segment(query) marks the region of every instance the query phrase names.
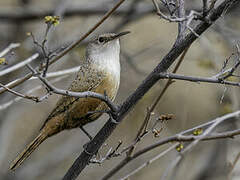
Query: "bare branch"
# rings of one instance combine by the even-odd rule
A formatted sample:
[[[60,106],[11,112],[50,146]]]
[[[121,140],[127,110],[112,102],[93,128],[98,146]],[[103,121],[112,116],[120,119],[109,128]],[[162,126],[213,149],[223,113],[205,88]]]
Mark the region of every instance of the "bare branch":
[[[79,71],[80,66],[76,66],[76,67],[71,68],[58,71],[54,72],[50,72],[46,74],[46,78],[50,78],[62,76],[73,74]],[[31,77],[30,80],[34,80],[38,79],[38,77]]]
[[[14,99],[9,101],[5,103],[0,105],[0,111],[5,109],[9,107],[14,103],[20,101],[22,98],[23,100],[23,97],[19,97],[19,96],[15,98]],[[42,88],[42,85],[40,85],[36,87],[27,91],[26,94],[30,94],[33,93],[33,92],[38,90]],[[65,76],[67,75],[63,76],[62,76],[52,80],[49,82],[54,83],[60,81],[68,76]]]
[[[155,7],[157,14],[158,15],[162,18],[170,22],[178,22],[178,41],[185,36],[185,31],[187,27],[196,37],[199,37],[199,34],[194,31],[191,27],[190,25],[193,20],[195,19],[195,20],[199,19],[203,19],[202,14],[197,12],[193,10],[190,11],[189,15],[186,16],[184,5],[184,0],[179,0],[179,4],[177,8],[179,17],[177,17],[171,13],[170,12],[171,16],[167,16],[165,15],[161,12],[157,2],[155,1],[157,0],[152,0],[153,3]],[[207,20],[205,19],[204,19],[205,21]]]
[[[13,88],[23,83],[32,77],[32,73],[30,73],[21,78],[19,78],[5,85],[5,87],[12,88]],[[0,94],[6,92],[4,91],[8,91],[4,88],[0,88]]]
[[[240,86],[240,83],[238,82],[226,81],[220,78],[210,77],[209,78],[201,77],[188,76],[175,74],[169,73],[161,73],[159,76],[160,78],[165,79],[172,79],[183,80],[193,82],[199,83],[201,82],[214,83],[227,85],[236,86]]]
[[[102,17],[102,19],[98,22],[87,32],[79,39],[67,48],[57,56],[53,58],[49,64],[51,64],[55,62],[59,59],[65,55],[74,48],[81,42],[85,39],[94,31],[111,15],[125,0],[119,0],[119,2],[107,13]]]
[[[51,72],[46,75],[47,78],[54,77],[59,77],[57,76],[72,74],[78,71],[79,70],[79,66],[76,67],[68,69],[55,72]],[[28,75],[23,78],[19,78],[5,85],[5,87],[9,87],[8,88],[17,85],[15,84],[20,84],[24,82],[29,79],[32,80],[38,79],[37,77],[33,77],[31,73],[28,74]],[[4,88],[0,88],[0,94],[6,91],[6,89]]]
[[[4,56],[13,49],[14,49],[20,46],[20,44],[18,43],[11,43],[9,46],[2,51],[0,53],[0,57],[3,57]]]
[[[158,15],[162,18],[170,22],[182,22],[187,20],[187,18],[186,17],[182,17],[176,18],[169,17],[162,13],[159,7],[157,2],[155,1],[157,0],[152,0],[153,3],[156,9],[157,13],[157,15]]]
[[[142,165],[135,169],[130,173],[119,179],[120,180],[125,180],[127,179],[141,170],[145,167],[147,167],[149,165],[162,157],[172,150],[175,149],[178,144],[179,143],[175,144],[169,147],[169,148],[162,152],[158,154],[158,155],[142,164]]]
[[[27,64],[28,64],[34,60],[38,58],[37,57],[40,55],[37,53],[33,55],[25,60],[24,60],[21,62],[17,64],[5,69],[1,71],[0,72],[0,77],[16,70],[26,65]],[[9,88],[9,86],[4,86],[7,87]]]
[[[9,87],[6,87],[0,83],[0,86],[5,89],[9,92],[15,95],[23,98],[32,100],[36,102],[40,102],[39,101],[38,97],[34,96],[25,95],[20,93],[8,88]]]
[[[45,84],[49,91],[57,94],[82,98],[90,97],[99,99],[105,102],[112,111],[113,113],[116,112],[117,112],[118,108],[106,95],[101,94],[90,91],[80,92],[76,92],[65,90],[59,89],[53,86],[47,79],[42,76],[35,70],[29,65],[27,65],[30,70]]]
[[[234,169],[236,166],[236,165],[240,158],[240,152],[239,152],[232,163],[229,164],[231,165],[230,168],[228,176],[230,180]]]

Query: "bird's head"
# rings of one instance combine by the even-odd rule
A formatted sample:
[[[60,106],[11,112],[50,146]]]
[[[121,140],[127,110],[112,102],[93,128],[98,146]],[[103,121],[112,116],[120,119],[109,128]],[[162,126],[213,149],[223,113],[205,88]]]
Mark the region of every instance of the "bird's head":
[[[96,57],[97,56],[101,57],[104,56],[112,56],[116,55],[119,56],[120,48],[119,38],[122,36],[127,34],[131,32],[127,31],[126,31],[117,34],[113,33],[108,33],[102,34],[94,38],[88,45],[86,51],[86,56],[91,58],[92,56]]]

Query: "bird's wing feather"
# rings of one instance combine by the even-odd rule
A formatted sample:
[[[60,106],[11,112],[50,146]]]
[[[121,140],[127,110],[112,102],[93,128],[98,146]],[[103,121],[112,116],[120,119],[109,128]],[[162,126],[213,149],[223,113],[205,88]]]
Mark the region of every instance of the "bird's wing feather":
[[[95,69],[91,67],[87,66],[83,66],[81,67],[80,67],[79,71],[75,79],[72,83],[68,89],[68,90],[78,92],[90,91],[96,89],[94,88],[98,87],[104,78],[102,73],[97,73],[99,72]],[[59,114],[63,113],[69,109],[69,105],[70,106],[79,98],[68,96],[62,96],[57,103],[56,106],[46,120],[43,125],[41,129],[42,129],[49,120],[55,116],[59,115]]]

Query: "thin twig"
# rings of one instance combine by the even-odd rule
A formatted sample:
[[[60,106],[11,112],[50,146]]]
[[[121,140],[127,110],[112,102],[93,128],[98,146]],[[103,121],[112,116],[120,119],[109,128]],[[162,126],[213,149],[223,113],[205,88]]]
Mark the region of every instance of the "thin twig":
[[[174,161],[170,165],[164,173],[161,179],[165,180],[167,176],[175,167],[181,160],[183,155],[187,153],[193,149],[198,143],[209,135],[216,127],[227,119],[229,119],[229,116],[226,115],[225,117],[220,117],[215,120],[215,122],[210,125],[204,132],[204,133],[198,136],[197,135],[195,139],[194,137],[194,141],[191,142],[188,146],[183,149]],[[235,116],[238,117],[239,115],[239,113],[235,113]],[[180,139],[182,135],[180,133]],[[232,117],[231,115],[230,118]]]
[[[160,8],[159,7],[157,2],[155,1],[157,0],[152,0],[152,1],[157,12],[157,16],[158,15],[162,18],[170,22],[182,22],[187,20],[187,18],[185,17],[174,18],[167,16],[161,12]]]
[[[46,74],[46,78],[50,78],[63,76],[73,74],[79,71],[80,66],[78,66],[71,68],[57,71],[53,72],[50,72]],[[38,77],[31,77],[30,80],[34,80],[38,79]]]
[[[76,92],[65,90],[59,89],[55,87],[45,78],[41,75],[40,74],[39,72],[34,69],[28,64],[28,67],[32,72],[34,74],[45,84],[49,91],[57,94],[82,98],[90,97],[99,99],[105,102],[114,114],[114,112],[117,112],[118,108],[105,94],[101,94],[90,91],[80,92]]]
[[[125,0],[119,0],[119,2],[107,13],[102,17],[100,21],[97,22],[94,26],[79,39],[67,48],[57,56],[52,59],[49,63],[50,64],[54,63],[55,62],[59,59],[65,55],[74,48],[81,42],[85,39],[94,31],[111,15]]]
[[[0,57],[3,57],[4,56],[11,51],[11,50],[16,48],[20,46],[20,43],[11,43],[9,46],[2,51],[0,53]]]
[[[200,77],[188,76],[176,74],[168,73],[163,73],[159,74],[159,76],[161,79],[172,79],[188,81],[193,82],[199,83],[201,82],[214,83],[227,85],[236,86],[240,86],[240,83],[238,82],[227,81],[217,78],[213,77],[209,77],[205,78],[206,77]]]
[[[161,178],[161,180],[165,180],[167,177],[167,176],[172,169],[176,166],[177,166],[177,165],[180,161],[182,158],[182,156],[177,156],[177,158],[176,156],[174,160],[170,162],[168,167],[164,172]]]
[[[147,161],[137,168],[136,167],[133,171],[121,178],[118,180],[125,180],[127,179],[141,170],[145,167],[147,167],[149,165],[162,157],[172,150],[175,149],[178,144],[179,143],[175,144],[169,147],[169,148],[162,152],[158,154],[158,155],[151,159]]]
[[[228,179],[230,180],[232,178],[230,178],[234,169],[236,166],[236,165],[240,158],[240,152],[239,152],[232,163],[231,162],[230,166],[231,164],[228,176],[229,178]]]
[[[0,105],[0,111],[5,109],[9,107],[14,103],[19,101],[24,98],[17,96],[19,97],[14,98],[14,99],[9,101],[5,103]],[[42,88],[42,85],[40,85],[36,87],[27,91],[26,94],[30,94],[33,93],[33,92],[38,90]],[[55,83],[62,80],[67,77],[66,75],[64,76],[62,76],[54,79],[49,82],[54,83]],[[42,99],[43,98],[39,98],[40,102]]]
[[[87,137],[91,140],[92,140],[92,136],[87,132],[88,131],[84,129],[86,128],[84,128],[81,126],[79,127]]]
[[[5,87],[11,88],[10,89],[15,87],[23,83],[32,77],[32,73],[30,73],[21,78],[19,78],[5,85]],[[8,91],[4,88],[0,88],[0,94],[5,93],[3,92]]]
[[[22,94],[13,90],[8,88],[9,87],[6,87],[2,84],[0,82],[0,86],[5,89],[9,92],[15,95],[23,98],[32,100],[36,102],[39,102],[39,98],[35,96],[31,96]]]
[[[196,11],[192,10],[190,11],[189,15],[185,16],[184,0],[179,0],[179,7],[177,8],[179,17],[174,16],[172,12],[170,17],[162,13],[160,9],[156,0],[152,0],[153,3],[156,10],[157,15],[166,20],[170,22],[178,22],[179,27],[178,36],[177,40],[179,41],[185,36],[185,32],[184,34],[186,28],[190,30],[196,37],[199,37],[199,34],[194,31],[193,28],[190,27],[191,22],[194,20],[203,19],[202,16],[202,14]],[[208,21],[205,19],[206,23]],[[211,24],[211,22],[209,22],[207,23]],[[185,17],[182,17],[183,16]]]
[[[27,64],[28,64],[34,60],[38,58],[37,57],[40,55],[37,53],[33,55],[25,60],[21,61],[21,62],[14,65],[1,71],[0,72],[0,77],[16,70],[26,65]]]

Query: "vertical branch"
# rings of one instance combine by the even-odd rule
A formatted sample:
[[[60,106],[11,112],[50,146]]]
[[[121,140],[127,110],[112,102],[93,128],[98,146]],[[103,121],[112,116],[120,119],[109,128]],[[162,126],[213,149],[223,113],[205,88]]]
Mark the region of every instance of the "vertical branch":
[[[206,16],[208,11],[208,7],[207,0],[202,0],[203,5],[202,12],[204,18]]]
[[[186,26],[186,21],[182,21],[178,22],[178,35],[177,40],[184,38],[185,34]],[[177,0],[178,2],[178,17],[181,18],[185,18],[186,14],[185,9],[185,1],[183,0]]]
[[[51,30],[52,25],[48,24],[47,23],[47,28],[44,36],[44,40],[42,44],[43,46],[43,52],[46,63],[45,65],[45,69],[43,71],[43,77],[45,77],[48,70],[50,58],[50,54],[51,54],[48,49],[49,49],[48,46],[49,42],[48,39],[52,39]],[[56,7],[53,14],[60,19],[62,19],[65,12],[68,4],[69,2],[69,0],[60,0],[60,1]]]
[[[48,39],[52,38],[51,32],[52,32],[51,30],[53,26],[52,25],[48,23],[47,26],[45,33],[43,42],[42,43],[43,48],[42,49],[44,57],[46,62],[45,67],[43,71],[43,77],[45,77],[48,70],[50,58],[50,54],[48,46],[49,42]],[[69,0],[60,0],[60,1],[56,7],[53,14],[54,14],[55,17],[58,17],[58,19],[62,19],[67,7]]]

